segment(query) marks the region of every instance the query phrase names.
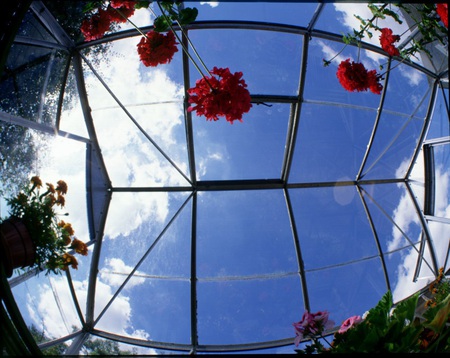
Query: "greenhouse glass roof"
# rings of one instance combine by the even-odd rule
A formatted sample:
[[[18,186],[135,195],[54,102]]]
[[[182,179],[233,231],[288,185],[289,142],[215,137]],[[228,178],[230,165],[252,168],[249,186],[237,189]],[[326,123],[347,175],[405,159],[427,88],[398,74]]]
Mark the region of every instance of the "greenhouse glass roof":
[[[0,82],[0,123],[2,130],[1,217],[8,216],[5,198],[14,193],[20,181],[37,174],[45,181],[65,180],[69,187],[62,215],[68,212],[77,237],[89,246],[89,255],[78,258],[79,266],[60,276],[35,271],[15,272],[9,281],[16,302],[27,325],[35,327],[49,339],[41,348],[64,342],[67,354],[89,353],[88,341],[94,339],[119,341],[121,350],[141,354],[231,352],[295,353],[293,323],[300,320],[304,311],[328,310],[336,326],[328,333],[333,333],[346,318],[366,312],[390,289],[396,303],[421,289],[437,276],[439,268],[449,271],[450,217],[450,144],[448,66],[448,46],[436,41],[410,61],[388,56],[381,48],[376,34],[359,46],[343,44],[342,35],[360,27],[356,15],[370,17],[366,3],[266,2],[184,2],[184,7],[197,7],[199,17],[182,29],[174,22],[173,29],[194,59],[192,44],[207,68],[220,67],[243,73],[253,107],[238,121],[210,121],[188,108],[188,91],[202,76],[180,46],[170,63],[148,68],[141,63],[136,48],[142,34],[150,30],[160,10],[156,3],[141,9],[103,37],[86,43],[79,30],[83,17],[83,2],[32,1],[11,44]],[[348,58],[384,72],[381,93],[345,91],[335,76],[338,64]],[[403,23],[385,23],[401,36],[398,47],[404,48],[419,36],[408,13],[400,12]],[[322,63],[337,54],[328,67]]]

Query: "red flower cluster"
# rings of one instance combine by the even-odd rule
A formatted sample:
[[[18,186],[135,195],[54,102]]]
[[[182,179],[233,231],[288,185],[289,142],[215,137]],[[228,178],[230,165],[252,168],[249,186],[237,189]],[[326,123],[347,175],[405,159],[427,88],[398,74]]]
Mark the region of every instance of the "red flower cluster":
[[[117,8],[123,10],[125,9],[132,10],[134,11],[135,5],[137,2],[138,1],[122,0],[110,0],[110,6],[114,8]]]
[[[102,38],[107,31],[109,31],[114,23],[123,23],[127,21],[127,18],[131,17],[134,13],[134,6],[137,1],[111,1],[111,2],[106,9],[98,8],[96,13],[89,18],[84,20],[81,26],[81,31],[86,41],[90,41]],[[117,12],[120,11],[124,16]]]
[[[160,64],[170,63],[174,55],[174,53],[178,51],[177,45],[174,34],[168,31],[166,35],[153,31],[149,31],[146,35],[146,37],[142,37],[141,41],[137,45],[138,49],[138,53],[140,57],[141,62],[147,67],[151,66],[154,67]]]
[[[370,91],[376,94],[380,94],[383,87],[379,82],[381,80],[381,76],[374,70],[369,71],[360,63],[350,62],[350,59],[348,59],[339,63],[338,69],[336,74],[342,86],[348,91],[353,92],[358,91],[356,92],[366,91],[370,88]]]
[[[398,49],[394,46],[394,42],[398,42],[400,40],[400,36],[398,35],[393,35],[393,31],[389,28],[383,28],[381,31],[380,39],[380,43],[383,50],[387,52],[390,56],[399,56],[400,53]]]
[[[242,72],[237,72],[231,74],[229,68],[220,68],[214,67],[210,73],[218,77],[213,76],[197,80],[195,87],[189,89],[188,93],[190,96],[189,103],[195,105],[188,108],[189,112],[196,110],[197,115],[204,115],[207,120],[212,120],[217,121],[219,116],[225,116],[226,120],[232,124],[234,120],[238,120],[242,122],[242,115],[250,110],[252,106],[250,94],[246,87],[248,86],[242,78]]]
[[[440,3],[436,4],[436,11],[445,27],[449,28],[448,27],[448,4],[446,3]]]

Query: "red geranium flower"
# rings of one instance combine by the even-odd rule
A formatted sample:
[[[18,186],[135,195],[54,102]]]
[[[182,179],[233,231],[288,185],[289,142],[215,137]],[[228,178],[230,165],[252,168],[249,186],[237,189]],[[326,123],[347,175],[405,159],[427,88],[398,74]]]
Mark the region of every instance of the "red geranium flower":
[[[132,9],[134,10],[135,5],[137,2],[138,1],[126,0],[110,0],[110,6],[114,8],[121,8]]]
[[[436,11],[444,25],[444,26],[448,28],[448,4],[446,3],[440,3],[436,4]]]
[[[110,13],[111,19],[116,22],[123,23],[127,21],[127,18],[131,17],[134,14],[136,1],[127,1],[115,0],[111,0],[108,9]],[[115,9],[119,10],[120,12],[119,14]],[[123,17],[125,16],[126,18]]]
[[[398,42],[400,40],[400,36],[398,35],[393,35],[393,31],[389,28],[383,28],[381,31],[380,39],[380,43],[383,50],[387,52],[390,56],[397,56],[400,54],[398,49],[394,46],[394,42]]]
[[[90,41],[102,38],[107,31],[110,30],[111,22],[112,22],[111,17],[108,11],[101,9],[99,9],[97,13],[93,15],[89,18],[84,20],[81,26],[81,31],[83,34],[86,41]]]
[[[105,9],[99,8],[97,13],[93,15],[89,18],[84,20],[81,26],[81,31],[84,36],[86,41],[90,41],[98,39],[103,37],[106,32],[111,30],[113,23],[125,23],[129,17],[131,17],[134,13],[134,4],[131,8],[128,1],[116,1],[115,6],[109,6]],[[119,8],[120,3],[126,3]],[[121,15],[117,10],[121,11]]]
[[[337,73],[336,74],[342,86],[348,91],[353,92],[357,91],[358,92],[367,91],[369,88],[371,92],[376,94],[380,94],[383,87],[379,82],[381,80],[381,76],[377,74],[376,70],[367,71],[363,64],[359,63],[351,62],[349,58],[339,64]]]
[[[177,45],[174,34],[168,31],[166,35],[153,31],[149,31],[146,35],[146,37],[143,37],[137,46],[138,48],[138,53],[143,64],[148,67],[150,66],[154,67],[159,64],[163,64],[168,63],[172,60],[174,53],[178,51]]]
[[[220,68],[214,67],[210,73],[218,77],[213,76],[201,79],[196,81],[196,85],[188,90],[189,98],[189,103],[195,105],[188,108],[189,112],[196,110],[197,115],[204,115],[207,120],[212,120],[217,121],[219,116],[225,116],[226,120],[231,123],[235,120],[242,121],[242,115],[250,110],[252,106],[250,94],[246,87],[248,86],[242,78],[242,72],[235,72],[233,75],[228,68]]]

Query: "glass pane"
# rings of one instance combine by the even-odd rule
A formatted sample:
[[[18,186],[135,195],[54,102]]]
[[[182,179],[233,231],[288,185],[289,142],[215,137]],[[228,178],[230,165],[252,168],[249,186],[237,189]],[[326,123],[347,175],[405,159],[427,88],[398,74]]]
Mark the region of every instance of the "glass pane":
[[[200,194],[198,201],[197,247],[198,277],[236,277],[266,275],[297,272],[297,264],[289,221],[282,191],[276,190],[258,191],[237,191],[205,192]]]
[[[323,105],[311,104],[304,104],[302,110],[289,181],[294,182],[333,182],[345,180],[355,180],[361,165],[372,130],[376,115],[375,111]]]
[[[272,104],[272,108],[261,105],[254,105],[250,112],[243,119],[244,124],[234,121],[233,125],[223,119],[216,122],[206,121],[204,117],[193,116],[194,139],[196,159],[197,175],[200,180],[256,179],[257,178],[271,179],[280,178],[286,141],[288,119],[290,107],[286,104]]]

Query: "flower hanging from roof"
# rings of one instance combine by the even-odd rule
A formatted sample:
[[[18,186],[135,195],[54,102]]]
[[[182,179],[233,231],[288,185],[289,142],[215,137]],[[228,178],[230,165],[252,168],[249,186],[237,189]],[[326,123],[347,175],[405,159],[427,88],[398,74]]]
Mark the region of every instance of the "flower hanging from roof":
[[[446,3],[440,3],[436,4],[436,11],[445,27],[449,28],[448,27],[448,4]]]
[[[379,82],[381,80],[381,76],[377,74],[376,70],[372,70],[368,71],[362,63],[354,62],[355,61],[350,62],[350,57],[340,63],[336,74],[341,84],[347,91],[354,92],[360,92],[369,90],[376,94],[380,94],[383,87]]]
[[[179,26],[182,33],[184,33],[183,26],[196,20],[198,12],[196,8],[179,8],[177,3],[169,2],[156,2],[163,14],[155,17],[153,29],[145,34],[127,18],[134,14],[135,9],[147,8],[156,15],[150,7],[150,1],[133,1],[111,0],[105,9],[101,7],[96,8],[93,2],[87,10],[95,13],[83,22],[81,30],[87,42],[104,36],[105,32],[110,31],[116,23],[129,21],[142,36],[137,48],[141,62],[147,67],[155,67],[160,64],[170,63],[174,55],[178,50],[175,35],[180,43],[181,41],[171,24],[174,20]],[[189,107],[188,111],[196,111],[198,115],[205,115],[207,119],[217,121],[219,116],[224,116],[231,124],[235,120],[242,121],[242,115],[251,109],[251,97],[246,84],[242,77],[242,71],[231,74],[229,68],[219,68],[215,67],[210,72],[203,62],[188,37],[186,38],[203,66],[209,74],[218,76],[206,77],[185,46],[181,44],[183,50],[203,77],[196,82],[196,86],[188,90],[189,97],[189,103],[195,105]]]
[[[242,121],[242,115],[250,110],[252,106],[250,94],[246,87],[247,85],[242,77],[242,72],[236,72],[232,75],[229,68],[220,68],[214,67],[210,73],[216,76],[206,77],[202,78],[196,81],[196,85],[188,90],[189,98],[189,103],[194,106],[189,106],[188,111],[196,111],[197,115],[204,115],[207,120],[212,120],[217,121],[221,115],[232,124],[234,120]]]
[[[174,53],[178,51],[177,44],[174,34],[168,31],[165,35],[161,33],[153,31],[149,31],[140,41],[137,46],[138,48],[138,52],[141,62],[147,67],[154,67],[160,64],[170,63],[174,55]]]
[[[101,7],[97,8],[95,13],[94,13],[88,18],[84,20],[81,26],[81,31],[86,41],[92,41],[103,37],[108,30],[109,32],[116,23],[123,23],[127,22],[127,18],[131,17],[135,11],[134,7],[137,1],[111,1],[109,5],[105,8]]]
[[[86,244],[74,236],[75,232],[71,224],[59,219],[56,207],[64,208],[65,204],[65,196],[68,190],[68,186],[66,182],[62,180],[57,181],[56,186],[51,183],[45,183],[47,188],[43,189],[43,182],[39,176],[32,176],[29,183],[15,197],[5,199],[10,207],[9,212],[10,216],[18,218],[22,221],[29,232],[36,250],[35,257],[35,261],[30,267],[36,266],[40,270],[47,270],[47,275],[51,272],[58,274],[62,271],[67,271],[69,266],[77,270],[78,264],[76,258],[69,251],[85,256],[88,254],[88,248]]]
[[[111,24],[111,20],[109,12],[102,9],[99,9],[97,13],[92,15],[90,18],[84,20],[81,26],[81,31],[86,41],[90,41],[98,39],[103,37],[106,32],[109,31]]]
[[[448,4],[421,4],[415,8],[416,15],[408,7],[401,4],[394,4],[384,3],[377,5],[369,2],[368,7],[372,14],[371,18],[364,19],[360,16],[354,15],[361,23],[359,32],[353,28],[353,32],[343,36],[344,47],[334,56],[329,60],[324,59],[323,63],[326,68],[344,49],[348,45],[354,43],[358,44],[358,61],[350,63],[350,60],[342,61],[339,66],[337,76],[342,86],[347,90],[352,92],[370,91],[376,94],[380,94],[383,87],[379,82],[383,77],[374,70],[367,71],[359,61],[360,44],[365,37],[372,38],[374,30],[381,33],[379,37],[382,49],[391,56],[398,56],[402,58],[398,63],[386,72],[390,71],[404,61],[417,56],[417,52],[423,52],[432,58],[432,55],[425,45],[438,41],[446,47],[448,43]],[[389,18],[397,23],[402,24],[401,14],[395,8],[408,14],[416,22],[401,35],[394,35],[390,28],[380,28],[377,20]],[[416,28],[421,36],[408,42],[406,46],[400,50],[394,44],[400,40],[405,32]],[[384,65],[379,65],[381,71]]]
[[[389,28],[383,28],[382,30],[381,28],[380,42],[382,49],[387,52],[390,56],[399,56],[400,54],[399,50],[395,47],[394,43],[399,41],[401,36],[397,35],[393,35],[393,31]]]

